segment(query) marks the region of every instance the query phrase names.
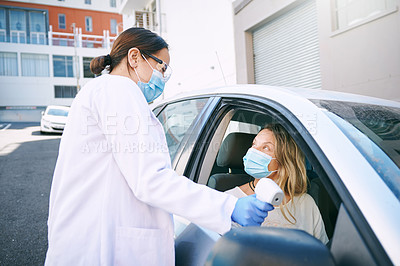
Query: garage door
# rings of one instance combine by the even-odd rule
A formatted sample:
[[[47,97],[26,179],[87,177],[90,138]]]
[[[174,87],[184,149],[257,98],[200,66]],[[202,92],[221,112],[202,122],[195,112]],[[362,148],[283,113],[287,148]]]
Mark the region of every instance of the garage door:
[[[311,88],[321,88],[321,81],[317,19],[315,0],[310,0],[303,3],[277,18],[260,27],[253,32],[253,43],[255,75],[255,80],[256,84],[262,84],[280,86]]]

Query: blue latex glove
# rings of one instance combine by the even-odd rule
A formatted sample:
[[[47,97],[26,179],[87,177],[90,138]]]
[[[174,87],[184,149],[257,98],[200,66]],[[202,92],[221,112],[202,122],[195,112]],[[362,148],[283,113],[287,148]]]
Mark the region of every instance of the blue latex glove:
[[[243,226],[260,226],[264,220],[268,215],[268,211],[275,209],[271,204],[261,201],[257,199],[255,194],[249,196],[240,198],[238,199],[231,217],[232,221],[233,221]]]

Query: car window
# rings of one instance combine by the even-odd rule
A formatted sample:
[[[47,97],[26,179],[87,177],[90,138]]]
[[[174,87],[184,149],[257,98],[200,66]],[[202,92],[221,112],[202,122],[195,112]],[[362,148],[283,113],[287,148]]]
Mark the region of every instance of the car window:
[[[256,134],[261,130],[261,126],[256,125],[244,122],[236,121],[231,120],[227,128],[225,133],[224,138],[225,139],[229,134],[237,132],[241,132],[245,133]]]
[[[300,149],[303,144],[299,144],[297,139],[301,136],[289,122],[285,122],[280,118],[281,114],[272,114],[268,112],[260,112],[259,109],[252,111],[247,109],[243,110],[238,108],[227,112],[221,121],[213,134],[202,164],[199,168],[198,182],[220,191],[226,191],[247,183],[253,179],[244,170],[243,161],[243,157],[251,146],[254,138],[260,130],[268,124],[273,123],[280,123],[294,138]],[[306,162],[306,173],[308,182],[307,192],[313,199],[320,210],[326,233],[329,239],[332,237],[337,215],[337,208],[331,198],[321,181],[320,176],[315,172],[310,164]],[[307,153],[303,151],[307,158]]]
[[[184,137],[188,130],[204,107],[208,100],[208,98],[203,98],[199,99],[194,99],[168,104],[157,117],[161,123],[163,127],[165,133],[170,156],[172,161],[174,159],[178,149]]]
[[[237,184],[225,183],[223,187],[213,187],[210,182],[210,177],[216,174],[220,174],[229,172],[235,174],[244,174],[243,165],[238,165],[242,160],[242,158],[251,146],[254,138],[263,127],[269,123],[275,121],[274,118],[269,115],[254,111],[244,110],[232,110],[231,115],[227,114],[224,119],[227,121],[220,123],[216,132],[213,137],[212,144],[208,150],[205,162],[208,165],[203,165],[200,173],[199,180],[201,183],[206,184],[218,190],[224,191],[228,189],[232,186],[238,184],[247,180],[245,175],[243,180],[237,179]],[[226,162],[231,160],[233,164]],[[230,145],[225,144],[230,143]]]
[[[59,109],[49,109],[47,113],[47,115],[60,116],[68,116],[68,112],[67,110]]]
[[[321,107],[326,114],[352,142],[357,149],[361,152],[386,184],[392,191],[399,200],[400,198],[400,108],[382,106],[347,102],[331,101],[320,101],[314,100],[314,103]]]
[[[258,112],[253,112],[245,110],[240,110],[235,112],[234,116],[232,118],[229,122],[228,126],[225,132],[224,139],[230,134],[233,133],[238,132],[250,134],[257,134],[265,125],[274,121],[272,117]]]

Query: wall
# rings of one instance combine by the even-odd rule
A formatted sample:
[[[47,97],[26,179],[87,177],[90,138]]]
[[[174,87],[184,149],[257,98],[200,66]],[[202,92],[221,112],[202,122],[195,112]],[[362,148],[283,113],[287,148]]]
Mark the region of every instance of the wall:
[[[21,75],[21,63],[19,59],[18,63],[19,71],[18,70],[19,76],[0,76],[1,83],[0,90],[0,106],[44,106],[52,104],[59,105],[71,105],[73,98],[55,98],[54,93],[54,85],[77,86],[77,81],[76,77],[67,78],[61,77],[54,77],[53,72],[53,68],[52,55],[63,55],[74,56],[74,47],[50,46],[40,45],[18,44],[18,50],[15,48],[16,44],[5,43],[1,43],[2,51],[7,52],[18,52],[18,58],[20,58],[20,53],[34,53],[49,54],[49,73],[50,77],[29,77]],[[77,48],[77,55],[79,56],[80,64],[80,83],[81,87],[88,82],[91,78],[83,78],[83,68],[82,57],[94,57],[110,52],[104,49]]]
[[[282,14],[297,2],[294,0],[252,0],[234,16],[234,25],[235,47],[236,63],[237,83],[241,84],[254,83],[254,67],[253,56],[252,37],[251,30],[273,19]],[[233,3],[234,8],[238,7],[241,3],[247,1],[238,0]]]
[[[335,33],[332,28],[332,14],[330,4],[326,1],[317,1],[317,8],[318,12],[322,85],[323,89],[353,93],[400,101],[400,12],[397,11],[341,33]],[[400,6],[400,1],[396,1],[398,6]]]
[[[211,0],[188,0],[184,1],[174,0],[167,1],[161,1],[162,5],[161,12],[166,14],[164,25],[167,33],[162,35],[170,45],[171,65],[173,72],[171,79],[167,83],[165,91],[165,97],[169,97],[181,92],[212,87],[225,85],[224,76],[227,84],[236,84],[234,44],[232,16],[232,0],[221,0],[217,1]]]
[[[322,1],[316,0],[317,8],[319,38],[322,81],[322,89],[353,93],[400,101],[400,14],[398,10],[376,19],[343,32],[334,32],[332,24],[332,1]],[[254,72],[251,30],[275,18],[302,1],[288,0],[238,0],[233,3],[233,7],[237,8],[241,5],[248,4],[234,16],[234,29],[237,79],[237,83],[254,83]],[[400,0],[394,0],[399,8]]]

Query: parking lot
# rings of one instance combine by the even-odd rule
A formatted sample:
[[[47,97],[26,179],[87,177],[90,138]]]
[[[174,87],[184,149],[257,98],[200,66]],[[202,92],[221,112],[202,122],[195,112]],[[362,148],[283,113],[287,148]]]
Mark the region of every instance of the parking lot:
[[[40,134],[38,123],[6,123],[0,122],[0,195],[1,209],[0,230],[1,234],[0,241],[0,265],[43,265],[47,248],[47,228],[48,202],[52,176],[57,157],[60,135]]]

